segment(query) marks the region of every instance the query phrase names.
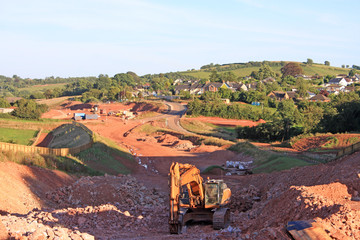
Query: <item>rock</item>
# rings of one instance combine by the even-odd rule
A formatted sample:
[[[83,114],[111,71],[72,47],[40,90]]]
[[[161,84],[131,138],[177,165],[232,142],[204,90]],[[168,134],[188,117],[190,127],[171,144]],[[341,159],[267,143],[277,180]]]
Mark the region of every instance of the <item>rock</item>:
[[[29,240],[46,240],[47,238],[47,234],[45,229],[40,228],[40,229],[35,230],[35,233],[34,231],[31,235],[30,233]]]
[[[50,240],[54,239],[55,235],[52,229],[47,229],[46,232],[48,236],[48,240]]]
[[[0,240],[5,240],[9,238],[9,235],[7,230],[1,221],[0,222]]]
[[[94,236],[91,235],[87,233],[82,233],[81,236],[83,240],[95,240]]]

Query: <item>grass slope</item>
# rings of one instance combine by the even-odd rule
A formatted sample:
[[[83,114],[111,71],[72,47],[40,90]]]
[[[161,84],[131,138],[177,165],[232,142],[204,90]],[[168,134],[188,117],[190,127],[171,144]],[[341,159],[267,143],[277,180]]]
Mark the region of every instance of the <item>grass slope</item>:
[[[181,119],[180,123],[182,127],[188,131],[198,134],[207,136],[211,136],[224,139],[226,140],[235,141],[236,139],[236,134],[235,127],[223,127],[214,125],[214,124],[193,120],[191,118],[187,119]]]
[[[328,66],[321,64],[312,64],[311,66],[303,63],[300,63],[305,75],[312,76],[316,74],[320,75],[321,76],[331,75],[344,74],[348,74],[349,70],[349,69],[342,68],[338,67]],[[237,77],[244,77],[250,75],[252,71],[258,71],[260,67],[256,67],[250,66],[252,67],[241,66],[243,67],[233,70],[229,70],[229,71],[234,73]],[[201,79],[205,79],[210,77],[211,71],[207,72],[203,70],[194,70],[192,71],[188,71],[178,72],[181,74],[192,76]],[[277,67],[271,67],[275,73],[279,73],[281,76],[281,70],[280,72],[281,67]],[[222,67],[226,72],[226,67]],[[215,67],[214,70],[216,70]]]
[[[286,154],[267,152],[269,151],[264,151],[259,149],[250,143],[248,142],[240,142],[232,146],[228,149],[230,150],[242,153],[246,155],[252,156],[254,159],[254,164],[255,168],[253,170],[254,173],[267,173],[289,169],[296,167],[306,166],[311,164],[301,159],[285,155]]]

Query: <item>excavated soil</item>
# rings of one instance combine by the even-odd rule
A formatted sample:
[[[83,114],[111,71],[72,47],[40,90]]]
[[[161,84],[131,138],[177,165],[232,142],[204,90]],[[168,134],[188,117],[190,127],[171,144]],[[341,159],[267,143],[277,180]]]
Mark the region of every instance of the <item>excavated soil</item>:
[[[299,151],[307,151],[312,149],[325,148],[326,148],[326,144],[330,144],[334,142],[333,138],[337,139],[335,145],[330,147],[333,148],[340,149],[351,145],[360,140],[360,134],[337,134],[333,135],[325,135],[312,137],[304,138],[299,140],[293,144],[293,148]]]
[[[216,146],[197,145],[169,134],[155,136],[143,134],[132,130],[144,123],[144,120],[123,121],[117,118],[109,118],[103,122],[92,122],[86,123],[91,130],[113,140],[118,144],[128,149],[139,164],[135,165],[129,164],[133,173],[129,176],[104,176],[75,178],[60,172],[32,167],[21,166],[13,163],[0,163],[0,184],[1,192],[0,201],[0,230],[6,228],[6,233],[14,239],[259,239],[290,239],[285,230],[287,222],[299,220],[316,221],[332,239],[360,239],[360,164],[360,152],[327,164],[309,166],[268,174],[258,174],[243,176],[225,176],[222,171],[214,171],[202,177],[223,178],[232,191],[232,200],[230,207],[232,214],[232,222],[228,228],[221,230],[213,230],[211,224],[202,223],[189,225],[184,235],[170,235],[168,227],[168,171],[172,162],[191,163],[202,169],[212,165],[224,165],[226,161],[246,159],[245,155],[237,154]],[[180,145],[186,148],[175,148]]]
[[[242,120],[230,119],[226,119],[218,117],[206,117],[203,116],[199,117],[192,117],[187,119],[194,120],[204,122],[213,123],[211,124],[222,126],[250,126],[248,127],[256,126],[261,123],[265,123],[265,121],[261,119],[257,120],[259,121]]]

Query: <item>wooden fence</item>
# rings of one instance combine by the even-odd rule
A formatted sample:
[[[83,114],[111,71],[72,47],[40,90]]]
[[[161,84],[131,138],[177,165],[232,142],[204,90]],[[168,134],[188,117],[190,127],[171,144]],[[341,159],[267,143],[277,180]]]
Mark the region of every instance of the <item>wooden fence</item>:
[[[8,151],[19,152],[19,151],[27,153],[37,153],[46,155],[50,155],[65,156],[71,154],[75,154],[92,147],[93,143],[93,132],[84,125],[80,123],[73,122],[73,125],[74,124],[83,128],[91,137],[91,138],[90,142],[83,145],[71,148],[49,148],[45,147],[29,146],[16,144],[0,142],[0,150],[4,151]]]
[[[90,141],[90,142],[81,146],[70,148],[51,148],[43,147],[29,146],[16,144],[6,143],[0,142],[0,150],[4,151],[8,151],[19,152],[19,151],[27,153],[37,153],[46,155],[50,155],[65,156],[69,154],[75,154],[80,152],[89,148],[93,145],[93,141]]]
[[[360,150],[360,142],[356,143],[348,147],[343,148],[343,149],[338,151],[337,156],[337,158],[341,157],[345,155],[351,154],[355,152]]]

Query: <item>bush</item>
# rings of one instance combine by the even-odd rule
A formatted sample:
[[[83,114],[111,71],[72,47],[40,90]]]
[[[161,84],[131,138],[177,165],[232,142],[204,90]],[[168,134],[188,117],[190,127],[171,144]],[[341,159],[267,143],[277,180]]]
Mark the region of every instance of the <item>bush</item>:
[[[247,139],[269,141],[286,140],[285,136],[285,132],[281,121],[273,121],[275,122],[270,122],[257,125],[259,126],[249,127],[238,127],[236,130],[238,137],[238,138],[245,139]],[[289,130],[289,137],[298,135],[302,133],[303,133],[302,128],[298,127],[291,127]]]

